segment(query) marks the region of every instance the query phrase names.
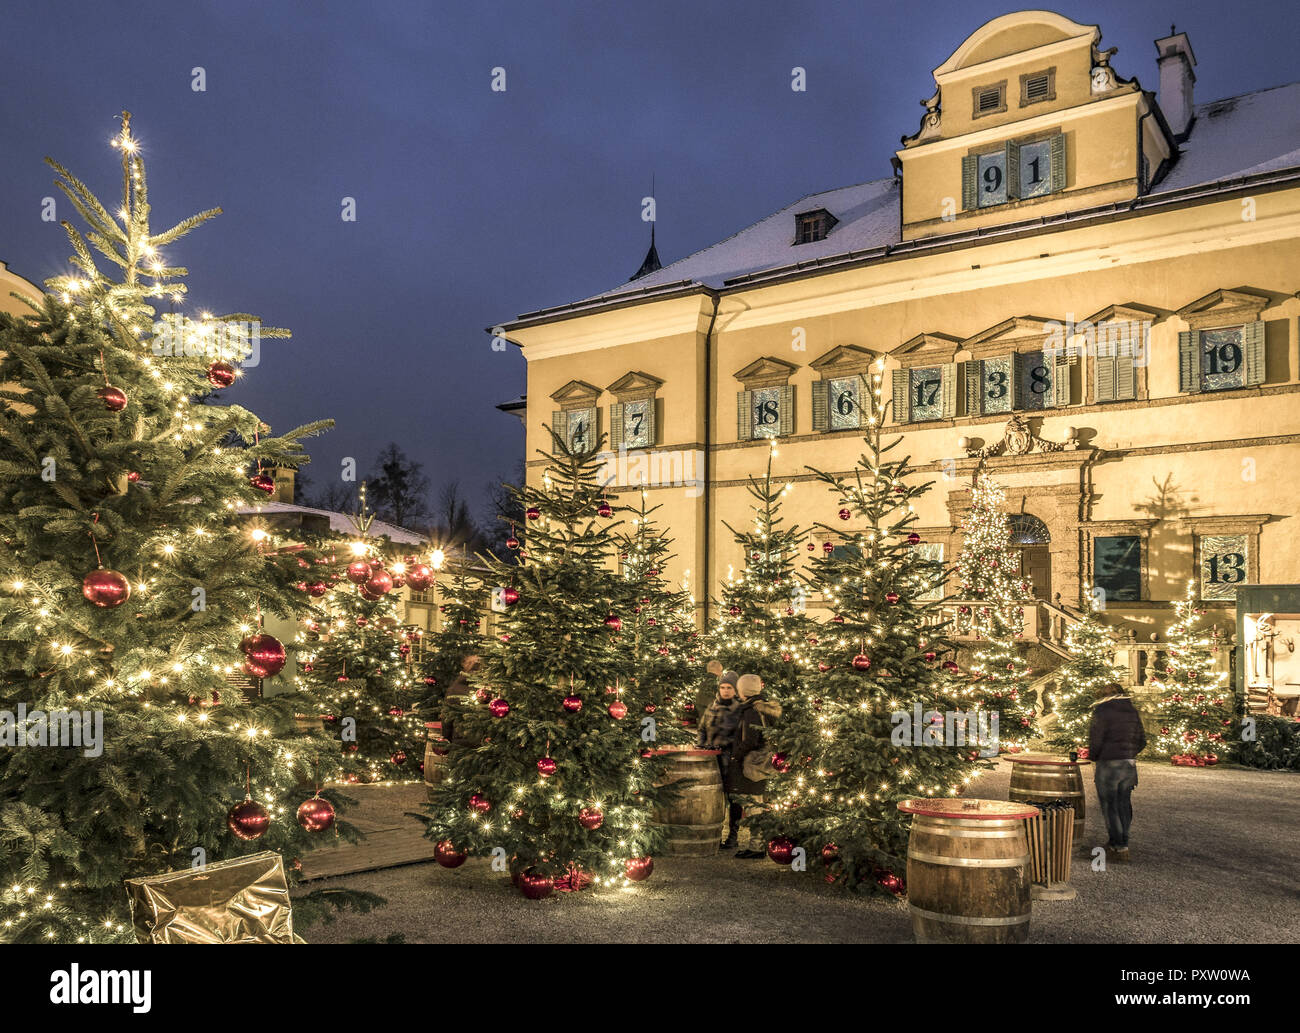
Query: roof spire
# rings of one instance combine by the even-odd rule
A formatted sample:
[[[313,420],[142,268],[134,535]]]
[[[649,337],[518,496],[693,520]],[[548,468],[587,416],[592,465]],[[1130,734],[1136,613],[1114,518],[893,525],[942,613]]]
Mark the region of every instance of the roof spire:
[[[651,234],[649,249],[640,267],[634,275],[629,278],[630,282],[656,271],[663,267],[658,255],[655,242],[655,223],[658,209],[654,206],[655,188],[654,174],[652,172],[652,185],[650,197],[652,203]]]

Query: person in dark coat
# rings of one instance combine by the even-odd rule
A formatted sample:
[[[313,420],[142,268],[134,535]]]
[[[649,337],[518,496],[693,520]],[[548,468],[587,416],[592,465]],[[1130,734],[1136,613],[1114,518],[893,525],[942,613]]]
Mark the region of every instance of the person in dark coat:
[[[717,758],[721,778],[725,787],[730,759],[730,751],[739,717],[740,702],[736,697],[736,685],[740,677],[734,671],[720,671],[716,697],[704,710],[700,722],[698,745],[702,748],[719,750]],[[721,849],[734,849],[737,844],[738,827],[742,812],[741,805],[727,795],[728,816],[728,835],[721,845]]]
[[[1106,852],[1108,857],[1120,863],[1129,862],[1129,836],[1132,819],[1131,794],[1138,784],[1136,757],[1146,745],[1146,737],[1138,711],[1118,683],[1111,682],[1101,688],[1099,701],[1094,705],[1090,728],[1089,760],[1094,764],[1096,789],[1109,836]]]
[[[762,697],[762,681],[757,675],[747,674],[739,679],[737,689],[741,703],[736,712],[737,722],[731,747],[725,787],[729,794],[743,794],[756,797],[761,801],[765,786],[765,781],[746,778],[743,771],[745,758],[754,752],[766,750],[764,729],[775,722],[783,712],[780,704]],[[734,856],[738,858],[755,859],[765,857],[765,850],[753,849],[752,842],[749,848],[738,850]]]

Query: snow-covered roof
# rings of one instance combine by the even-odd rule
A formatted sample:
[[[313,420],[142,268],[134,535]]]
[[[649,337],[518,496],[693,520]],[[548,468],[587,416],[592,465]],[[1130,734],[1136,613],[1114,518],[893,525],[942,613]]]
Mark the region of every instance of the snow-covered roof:
[[[356,529],[351,515],[304,506],[273,501],[267,501],[256,507],[242,507],[237,511],[242,515],[269,515],[277,513],[296,513],[328,518],[330,532],[345,534],[355,534]],[[373,537],[385,537],[396,543],[418,545],[427,541],[425,536],[393,524],[376,519],[369,525],[368,536]]]
[[[806,196],[720,242],[577,304],[589,304],[683,282],[721,288],[725,281],[750,274],[900,243],[900,181],[889,177]],[[1170,172],[1156,186],[1153,195],[1300,165],[1300,82],[1197,105],[1190,135]],[[839,220],[824,240],[794,246],[795,215],[823,207]]]

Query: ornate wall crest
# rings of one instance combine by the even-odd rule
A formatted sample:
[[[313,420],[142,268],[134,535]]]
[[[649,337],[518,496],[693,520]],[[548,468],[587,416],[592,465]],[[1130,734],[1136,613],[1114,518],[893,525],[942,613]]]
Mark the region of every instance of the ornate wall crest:
[[[1055,442],[1039,437],[1022,414],[1014,412],[1006,424],[1002,439],[977,448],[963,446],[967,456],[972,458],[1007,457],[1022,456],[1037,453],[1051,453],[1073,451],[1079,447],[1073,429],[1065,442]]]

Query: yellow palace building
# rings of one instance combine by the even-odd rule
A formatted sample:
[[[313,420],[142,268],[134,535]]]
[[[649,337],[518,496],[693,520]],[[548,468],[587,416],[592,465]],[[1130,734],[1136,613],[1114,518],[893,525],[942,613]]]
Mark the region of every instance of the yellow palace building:
[[[743,559],[724,523],[744,524],[749,515],[748,479],[765,471],[771,438],[780,440],[775,473],[794,484],[784,512],[799,525],[835,524],[835,502],[806,470],[851,471],[861,452],[858,399],[878,372],[901,448],[937,486],[918,502],[919,533],[936,558],[955,559],[974,470],[981,462],[1006,489],[1013,531],[1039,602],[1025,610],[1026,636],[1057,658],[1063,630],[1093,593],[1124,640],[1135,687],[1147,681],[1172,611],[1190,579],[1235,659],[1238,683],[1260,709],[1291,711],[1300,692],[1300,527],[1295,476],[1300,462],[1300,82],[1203,104],[1193,102],[1196,58],[1185,32],[1156,40],[1158,92],[1113,69],[1099,29],[1043,10],[1001,16],[975,30],[937,70],[921,123],[892,157],[894,176],[808,196],[703,251],[661,268],[654,250],[631,283],[578,303],[525,314],[496,330],[521,347],[528,367],[525,418],[530,477],[539,477],[550,424],[576,445],[607,435],[607,472],[614,489],[645,484],[675,540],[677,576],[688,577],[700,604]],[[946,606],[960,607],[956,585],[949,583]]]

